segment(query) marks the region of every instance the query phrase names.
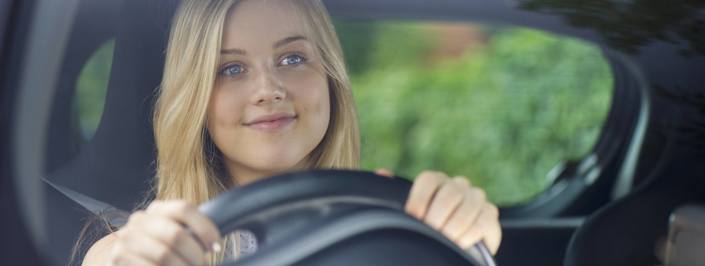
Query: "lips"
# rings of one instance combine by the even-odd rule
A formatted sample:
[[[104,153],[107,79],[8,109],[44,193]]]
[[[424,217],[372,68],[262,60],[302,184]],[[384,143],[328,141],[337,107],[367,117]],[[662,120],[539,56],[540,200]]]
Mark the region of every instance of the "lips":
[[[281,113],[283,114],[276,114],[261,116],[242,124],[245,126],[253,129],[267,131],[273,131],[281,129],[285,127],[293,122],[297,119],[296,115],[287,114]]]

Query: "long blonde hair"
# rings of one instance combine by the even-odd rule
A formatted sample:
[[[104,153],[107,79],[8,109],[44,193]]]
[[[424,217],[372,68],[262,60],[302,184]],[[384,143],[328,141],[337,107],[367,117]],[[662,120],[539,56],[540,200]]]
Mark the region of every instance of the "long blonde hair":
[[[206,201],[231,186],[230,177],[223,171],[221,154],[210,138],[206,128],[208,102],[216,79],[216,72],[225,21],[231,8],[235,8],[240,0],[184,0],[176,13],[171,30],[163,76],[154,113],[154,129],[157,154],[156,199],[181,199],[198,203]],[[331,114],[328,129],[322,141],[310,154],[309,168],[359,168],[359,132],[355,107],[340,44],[328,13],[320,0],[290,0],[303,16],[309,37],[316,45],[327,76],[330,93]]]

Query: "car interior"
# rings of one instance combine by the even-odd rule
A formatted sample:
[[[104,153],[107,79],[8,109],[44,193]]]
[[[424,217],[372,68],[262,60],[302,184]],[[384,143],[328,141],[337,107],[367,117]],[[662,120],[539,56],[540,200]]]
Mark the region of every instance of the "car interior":
[[[552,183],[544,192],[525,204],[500,208],[503,242],[494,258],[497,265],[700,265],[705,259],[691,248],[705,243],[705,178],[705,74],[705,40],[689,37],[705,32],[704,1],[680,1],[658,4],[637,0],[627,1],[620,7],[648,17],[664,10],[672,12],[658,27],[651,27],[648,20],[621,21],[624,13],[609,11],[610,7],[567,0],[555,1],[538,0],[485,2],[456,0],[422,1],[325,0],[325,4],[334,18],[362,20],[484,21],[533,28],[584,40],[600,47],[614,75],[613,96],[608,116],[590,155],[561,164]],[[44,264],[79,264],[85,251],[100,234],[76,246],[78,236],[93,229],[85,225],[95,213],[134,210],[148,195],[154,170],[155,154],[151,118],[156,89],[160,83],[171,19],[179,0],[144,1],[140,0],[93,1],[75,0],[61,7],[41,1],[6,4],[13,15],[0,18],[1,29],[24,26],[28,31],[8,30],[2,43],[3,104],[24,96],[23,88],[41,88],[36,94],[45,105],[18,100],[4,106],[2,140],[7,143],[2,170],[17,181],[31,168],[42,169],[35,184],[41,187],[41,198],[27,189],[5,193],[16,181],[3,179],[3,194],[20,200],[3,200],[3,211],[31,209],[32,204],[40,204],[44,212],[24,214],[40,220],[26,228],[43,228],[40,248]],[[409,183],[378,179],[365,172],[323,171],[289,175],[257,185],[278,187],[282,198],[272,198],[270,202],[246,205],[260,193],[257,187],[246,187],[238,193],[224,195],[200,207],[214,218],[223,232],[245,227],[267,242],[261,252],[231,265],[352,265],[381,263],[385,265],[493,265],[483,261],[482,248],[467,253],[422,224],[399,213],[400,204],[405,198]],[[109,40],[114,40],[114,51],[103,115],[93,138],[84,143],[76,129],[73,108],[77,79],[92,54]],[[34,35],[62,34],[63,53],[57,57],[42,57],[53,52],[28,44]],[[53,59],[45,71],[56,71],[43,86],[25,82],[38,57]],[[327,202],[328,212],[305,200],[319,200],[347,193],[365,201]],[[41,16],[44,22],[62,21],[62,31],[40,31],[34,16]],[[280,210],[294,199],[303,207]],[[54,14],[51,10],[65,10],[70,19]],[[217,201],[242,202],[228,207]],[[302,224],[298,227],[281,226],[283,222]],[[367,228],[362,221],[375,221]],[[14,209],[4,208],[11,201]],[[42,106],[44,112],[30,108]]]

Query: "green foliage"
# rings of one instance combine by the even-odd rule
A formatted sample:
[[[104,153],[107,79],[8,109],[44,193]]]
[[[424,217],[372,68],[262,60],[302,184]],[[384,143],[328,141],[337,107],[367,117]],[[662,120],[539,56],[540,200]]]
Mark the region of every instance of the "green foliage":
[[[494,32],[483,49],[466,52],[462,57],[431,64],[423,58],[435,46],[433,34],[417,24],[401,23],[382,23],[376,25],[372,49],[363,51],[348,48],[346,56],[355,58],[361,54],[372,54],[365,66],[351,66],[351,68],[368,70],[351,76],[360,115],[363,167],[369,169],[381,167],[389,168],[401,175],[412,177],[424,169],[438,169],[453,175],[467,175],[473,183],[486,189],[490,199],[499,204],[508,205],[524,202],[543,190],[551,182],[545,175],[563,160],[578,159],[589,153],[596,140],[610,105],[612,79],[608,65],[598,49],[576,40],[558,37],[533,30],[521,29],[505,29]],[[348,23],[344,29],[354,28],[355,23]]]
[[[78,112],[79,124],[82,132],[85,139],[91,139],[100,122],[104,106],[111,66],[114,47],[114,40],[111,40],[101,46],[91,57],[84,67],[78,79],[74,103]]]

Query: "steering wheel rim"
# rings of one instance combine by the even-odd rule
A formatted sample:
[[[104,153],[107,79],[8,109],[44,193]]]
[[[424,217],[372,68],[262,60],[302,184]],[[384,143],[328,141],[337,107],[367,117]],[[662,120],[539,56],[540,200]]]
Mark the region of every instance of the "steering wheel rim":
[[[369,172],[342,170],[317,170],[289,173],[266,178],[248,185],[225,192],[200,206],[199,210],[212,220],[223,234],[240,224],[245,217],[255,215],[273,206],[295,202],[305,201],[316,198],[335,198],[348,199],[354,201],[366,197],[372,197],[379,200],[370,204],[402,210],[411,186],[410,182],[402,178],[384,178]],[[229,206],[224,208],[219,206]]]
[[[263,233],[257,226],[251,226],[272,217],[297,210],[317,209],[320,213],[329,213],[332,206],[362,206],[385,210],[396,210],[398,215],[405,215],[403,209],[412,184],[404,178],[385,178],[370,172],[346,170],[314,170],[283,174],[264,179],[243,187],[236,188],[223,193],[217,197],[199,206],[199,210],[212,220],[222,235],[231,232],[236,229],[248,229],[254,232],[258,240],[267,238],[267,232]],[[461,250],[459,251],[478,265],[494,265],[494,261],[483,242],[479,242],[474,248],[480,259],[476,258]],[[426,233],[438,237],[452,248],[459,249],[439,233],[429,227]],[[313,219],[310,213],[305,213],[298,219]],[[424,224],[415,219],[406,219],[415,223]],[[478,264],[482,260],[486,264]]]

